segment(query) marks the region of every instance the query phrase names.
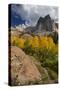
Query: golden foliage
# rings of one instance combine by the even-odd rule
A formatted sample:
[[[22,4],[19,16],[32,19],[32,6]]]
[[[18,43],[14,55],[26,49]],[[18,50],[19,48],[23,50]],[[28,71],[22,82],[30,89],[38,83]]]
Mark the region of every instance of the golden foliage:
[[[11,38],[11,44],[14,45],[15,45],[21,48],[24,48],[25,42],[29,41],[28,42],[28,45],[31,46],[32,49],[37,48],[42,50],[45,49],[52,52],[53,53],[57,51],[57,46],[53,41],[52,37],[42,36],[41,37],[35,36],[32,38],[27,39],[26,41],[26,39],[24,40],[23,38],[19,38],[19,37],[14,36],[12,37]]]
[[[23,38],[19,38],[15,36],[11,37],[11,44],[14,45],[15,45],[21,48],[24,48],[24,44],[25,40]]]
[[[34,36],[32,40],[31,46],[33,47],[31,48],[38,48],[39,46],[39,41],[38,36]]]

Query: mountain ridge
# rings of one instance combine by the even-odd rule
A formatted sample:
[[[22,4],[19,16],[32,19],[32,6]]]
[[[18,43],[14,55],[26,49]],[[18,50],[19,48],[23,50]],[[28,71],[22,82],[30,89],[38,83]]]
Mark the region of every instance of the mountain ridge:
[[[55,20],[52,20],[49,14],[44,17],[40,17],[37,22],[37,23],[33,28],[32,26],[25,28],[25,31],[31,34],[32,33],[36,34],[41,33],[42,34],[44,32],[50,32],[54,31],[55,28],[57,28],[57,26],[54,21]]]

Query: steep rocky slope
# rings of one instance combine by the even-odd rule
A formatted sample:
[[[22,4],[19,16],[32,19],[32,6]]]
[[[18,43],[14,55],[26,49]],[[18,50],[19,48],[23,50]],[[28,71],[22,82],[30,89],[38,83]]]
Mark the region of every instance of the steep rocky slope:
[[[24,85],[39,84],[49,84],[52,83],[50,84],[55,83],[57,82],[57,75],[52,69],[51,71],[48,67],[47,69],[41,65],[41,62],[40,62],[35,58],[32,56],[25,54],[25,52],[21,49],[16,46],[11,46],[10,50],[11,48],[11,57],[9,59],[9,68],[10,66],[9,71],[9,77],[10,81],[9,79],[10,85],[14,86],[17,85]]]
[[[37,62],[37,60],[35,60],[35,58],[31,56],[27,55],[19,48],[15,46],[11,46],[11,56],[10,60],[12,60],[8,63],[10,63],[10,67],[11,67],[9,76],[11,80],[9,81],[12,83],[9,83],[13,86],[18,85],[27,85],[36,84],[53,83],[50,78],[48,73],[46,69],[41,66],[40,62]]]
[[[23,85],[26,84],[30,82],[35,82],[36,81],[41,80],[41,75],[34,63],[32,62],[31,58],[27,55],[19,48],[15,46],[12,46],[11,49],[11,85],[21,85],[19,84]]]

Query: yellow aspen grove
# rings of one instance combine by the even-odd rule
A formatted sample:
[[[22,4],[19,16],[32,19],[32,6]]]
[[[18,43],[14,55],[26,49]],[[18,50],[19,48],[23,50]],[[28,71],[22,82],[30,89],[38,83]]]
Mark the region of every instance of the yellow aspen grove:
[[[29,39],[25,39],[14,36],[12,36],[11,39],[11,45],[18,46],[20,48],[24,49],[25,45],[26,42],[29,47],[30,45],[32,49],[36,49],[35,48],[42,50],[42,51],[46,49],[47,50],[51,52],[51,53],[55,53],[59,50],[57,50],[58,48],[56,47],[58,47],[54,42],[52,38],[53,37],[44,36],[40,36],[42,37],[35,36],[31,38],[31,36]]]
[[[37,48],[35,47],[39,48],[39,41],[38,36],[34,36],[32,40],[32,48]]]
[[[20,48],[24,48],[24,44],[25,40],[22,38],[20,38],[19,41],[19,46]]]
[[[55,52],[56,48],[56,47],[55,43],[54,43],[52,38],[50,37],[48,37],[48,50],[53,51],[51,52]]]
[[[47,37],[43,36],[41,38],[40,36],[39,43],[39,48],[44,48],[48,49],[48,44]]]
[[[21,48],[24,48],[24,44],[25,40],[23,38],[19,38],[15,36],[14,36],[12,37],[11,38],[11,44],[17,46]]]

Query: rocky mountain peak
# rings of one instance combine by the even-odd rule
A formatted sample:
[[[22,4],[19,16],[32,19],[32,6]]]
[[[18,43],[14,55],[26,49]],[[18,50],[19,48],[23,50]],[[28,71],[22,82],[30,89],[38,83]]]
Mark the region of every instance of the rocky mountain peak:
[[[50,15],[49,14],[45,16],[45,19],[51,19]]]
[[[42,18],[41,16],[38,21],[37,20],[37,24],[36,27],[41,30],[52,31],[52,20],[50,16],[51,15],[46,15],[46,16]]]
[[[44,33],[48,33],[48,34],[52,32],[52,30],[53,32],[56,27],[54,20],[53,21],[49,14],[44,17],[40,17],[37,22],[36,26],[32,27],[28,27],[24,30],[27,32],[31,34],[32,33],[36,34],[36,35],[40,33],[44,35],[46,34]]]

